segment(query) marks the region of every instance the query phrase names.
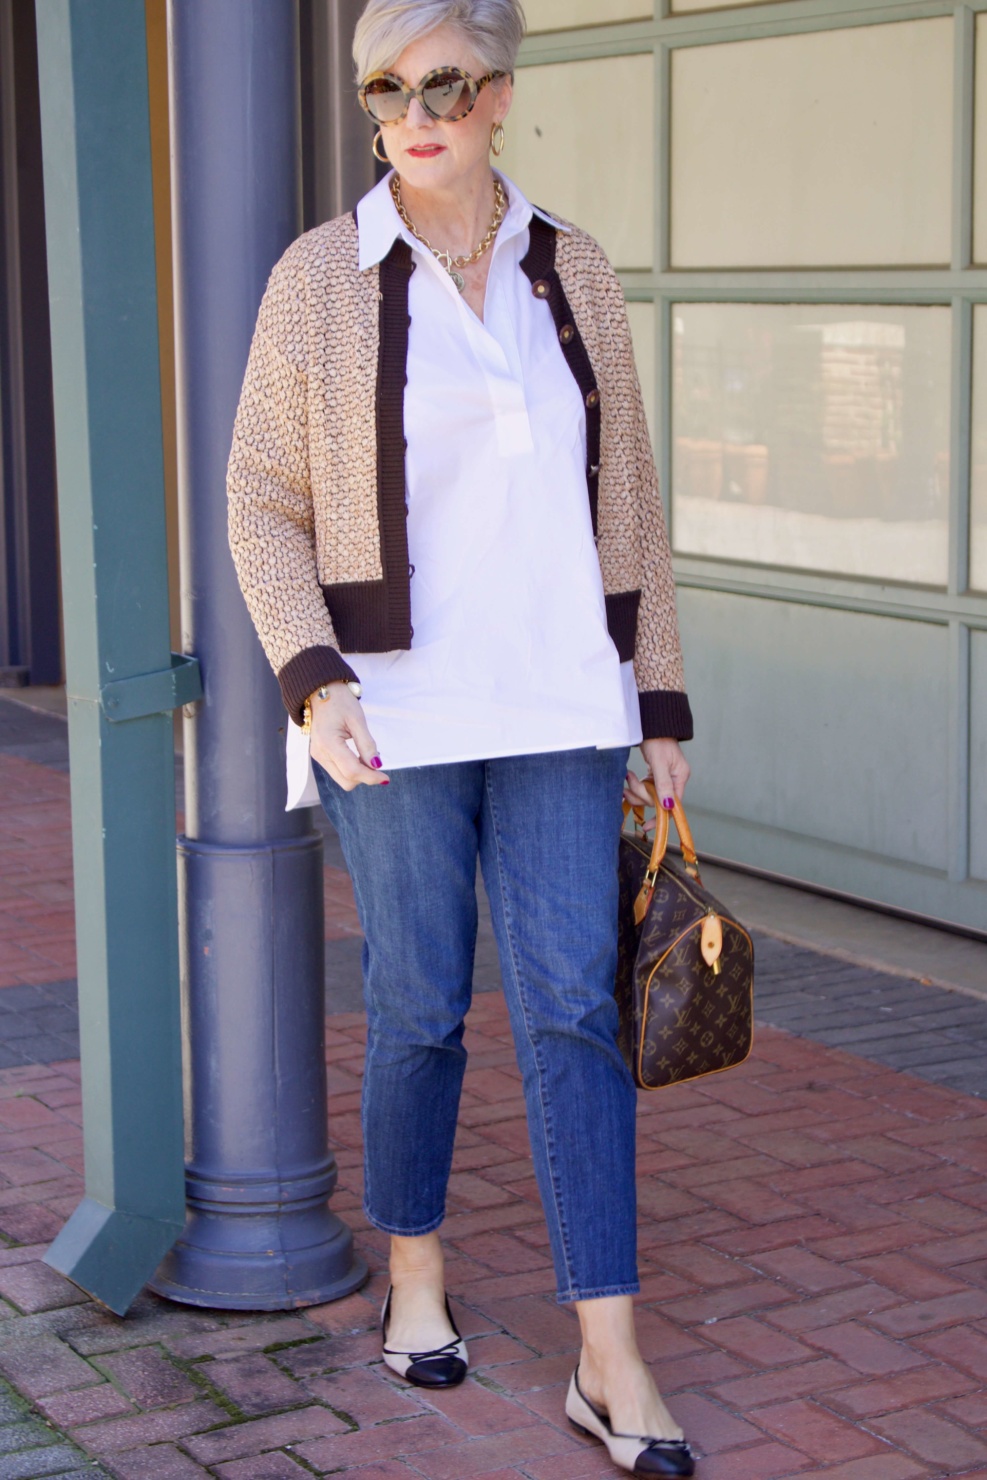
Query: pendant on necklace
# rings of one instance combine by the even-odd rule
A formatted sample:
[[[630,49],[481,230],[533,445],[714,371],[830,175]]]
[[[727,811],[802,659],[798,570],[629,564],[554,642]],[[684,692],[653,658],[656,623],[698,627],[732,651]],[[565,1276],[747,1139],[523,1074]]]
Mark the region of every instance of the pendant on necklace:
[[[452,279],[461,294],[465,288],[465,279],[461,273],[454,269],[448,269],[449,275]]]

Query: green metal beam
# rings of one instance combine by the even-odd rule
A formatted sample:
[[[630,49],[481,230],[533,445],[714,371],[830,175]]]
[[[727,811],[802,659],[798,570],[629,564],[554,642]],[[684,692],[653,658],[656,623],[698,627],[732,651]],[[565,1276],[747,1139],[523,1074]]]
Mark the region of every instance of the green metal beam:
[[[37,9],[69,724],[86,1186],[86,1196],[46,1254],[47,1261],[117,1313],[123,1313],[182,1231],[185,1222],[172,708],[199,695],[197,668],[170,655],[144,0],[38,0]]]

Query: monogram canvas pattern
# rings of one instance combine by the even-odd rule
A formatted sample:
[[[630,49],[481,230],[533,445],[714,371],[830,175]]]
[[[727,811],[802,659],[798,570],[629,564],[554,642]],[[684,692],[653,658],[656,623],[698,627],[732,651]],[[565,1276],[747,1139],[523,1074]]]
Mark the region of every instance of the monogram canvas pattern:
[[[228,472],[230,544],[241,587],[268,658],[277,672],[310,649],[340,648],[321,586],[381,582],[383,575],[379,526],[376,405],[379,338],[379,267],[359,272],[357,223],[348,214],[299,237],[274,268],[261,304],[236,419]],[[622,291],[603,251],[585,232],[558,233],[557,269],[593,365],[601,397],[602,426],[598,548],[606,593],[642,590],[634,665],[639,690],[684,691],[670,555]]]
[[[662,862],[651,903],[640,927],[634,922],[634,903],[644,879],[651,849],[625,835],[620,843],[620,900],[618,968],[615,989],[620,1015],[620,1048],[641,1088],[654,1089],[726,1069],[742,1062],[751,1050],[753,1025],[753,948],[749,935],[719,902],[668,859]],[[723,944],[718,973],[704,961],[699,944],[706,910],[713,909],[722,921]]]

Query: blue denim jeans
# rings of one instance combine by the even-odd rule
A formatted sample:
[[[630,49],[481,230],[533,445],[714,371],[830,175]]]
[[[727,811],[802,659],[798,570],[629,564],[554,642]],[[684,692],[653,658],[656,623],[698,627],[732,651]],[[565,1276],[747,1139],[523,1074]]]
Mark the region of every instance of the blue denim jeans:
[[[362,1101],[366,1216],[377,1229],[400,1235],[424,1235],[443,1222],[466,1053],[463,1024],[470,1002],[477,919],[475,884],[478,857],[490,902],[518,1063],[522,1073],[533,1161],[550,1236],[560,1302],[636,1292],[635,1089],[616,1045],[617,1013],[613,993],[616,957],[617,855],[627,749],[579,750],[396,770],[388,786],[343,791],[316,765],[319,794],[346,856],[365,939],[363,957],[368,1039]]]

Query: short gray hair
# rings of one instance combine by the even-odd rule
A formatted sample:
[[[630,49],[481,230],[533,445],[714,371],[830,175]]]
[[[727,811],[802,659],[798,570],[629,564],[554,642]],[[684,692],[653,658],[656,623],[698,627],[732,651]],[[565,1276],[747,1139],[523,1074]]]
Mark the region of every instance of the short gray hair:
[[[525,18],[519,0],[368,0],[355,29],[353,51],[357,81],[390,67],[408,45],[443,25],[456,26],[485,70],[512,72],[525,28]]]

